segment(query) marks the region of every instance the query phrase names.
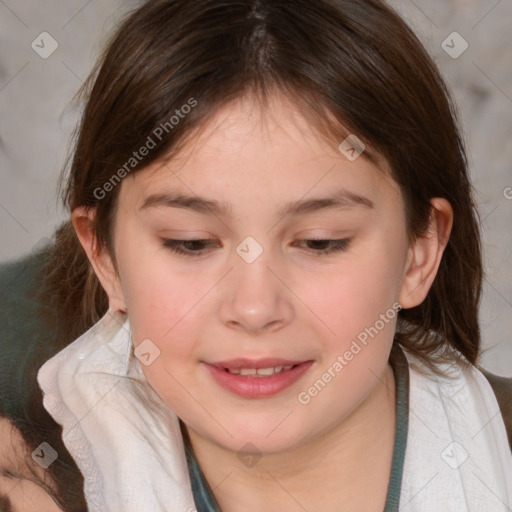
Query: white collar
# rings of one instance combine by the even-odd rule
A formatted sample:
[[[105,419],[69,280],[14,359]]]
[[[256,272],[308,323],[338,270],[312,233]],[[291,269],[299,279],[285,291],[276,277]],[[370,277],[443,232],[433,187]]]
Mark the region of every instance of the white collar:
[[[477,368],[471,365],[467,369],[458,364],[440,364],[444,377],[438,377],[429,372],[428,378],[417,371],[415,366],[426,367],[416,358],[404,350],[409,363],[410,386],[409,403],[409,428],[400,499],[400,512],[428,512],[442,510],[462,512],[510,512],[512,508],[512,456],[504,423],[496,397],[487,379]]]
[[[98,323],[44,364],[38,372],[38,382],[44,393],[43,404],[56,421],[63,426],[63,441],[84,476],[84,492],[90,512],[186,511],[195,509],[178,417],[165,405],[148,384],[137,360],[133,355],[129,321],[122,313],[109,311]],[[161,407],[147,408],[150,403],[160,403]]]

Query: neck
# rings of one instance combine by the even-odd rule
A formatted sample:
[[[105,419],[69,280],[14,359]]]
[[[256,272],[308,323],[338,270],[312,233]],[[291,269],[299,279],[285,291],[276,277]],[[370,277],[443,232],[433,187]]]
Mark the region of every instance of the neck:
[[[191,444],[202,471],[214,494],[223,512],[230,512],[242,509],[248,512],[264,509],[268,511],[297,509],[333,511],[348,510],[383,510],[387,494],[394,446],[395,426],[395,385],[392,367],[388,364],[376,385],[363,402],[339,424],[322,435],[285,452],[264,455],[251,469],[241,463],[237,454],[205,439],[188,426],[187,430]]]

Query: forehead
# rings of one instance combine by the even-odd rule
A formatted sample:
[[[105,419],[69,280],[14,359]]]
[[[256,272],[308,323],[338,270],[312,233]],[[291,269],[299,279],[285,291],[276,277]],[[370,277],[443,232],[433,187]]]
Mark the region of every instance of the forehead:
[[[340,151],[337,141],[326,141],[294,105],[281,96],[275,96],[266,109],[250,97],[241,98],[226,105],[194,135],[190,136],[185,146],[167,162],[156,162],[128,178],[123,195],[126,201],[141,206],[147,197],[163,191],[172,191],[183,194],[228,198],[231,203],[244,203],[258,199],[268,205],[275,201],[282,203],[285,197],[292,199],[337,190],[342,186],[354,195],[370,194],[376,198],[380,195],[393,195],[395,200],[399,189],[392,179],[384,159],[367,158],[365,152],[353,161]]]

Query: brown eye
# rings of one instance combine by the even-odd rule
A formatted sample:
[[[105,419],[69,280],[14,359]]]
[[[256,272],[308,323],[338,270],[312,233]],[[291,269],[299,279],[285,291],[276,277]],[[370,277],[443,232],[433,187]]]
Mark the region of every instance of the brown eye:
[[[186,240],[162,239],[162,245],[175,253],[188,256],[198,256],[202,255],[207,247],[217,246],[214,240],[210,239],[194,239]],[[305,243],[308,249],[316,256],[329,254],[343,251],[348,248],[350,240],[348,239],[335,240],[323,239],[309,239],[300,241]]]
[[[193,256],[197,256],[202,255],[205,248],[205,246],[210,246],[215,245],[213,240],[207,239],[194,239],[184,240],[166,239],[162,239],[162,245],[167,248],[176,253],[184,255]]]
[[[315,256],[329,254],[338,252],[346,250],[348,248],[350,241],[349,239],[334,240],[324,239],[309,239],[303,241],[314,254]]]

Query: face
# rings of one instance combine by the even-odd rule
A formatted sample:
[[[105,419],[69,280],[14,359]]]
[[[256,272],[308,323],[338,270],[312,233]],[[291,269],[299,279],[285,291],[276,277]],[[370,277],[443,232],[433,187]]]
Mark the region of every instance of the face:
[[[222,109],[210,126],[176,158],[164,165],[153,165],[122,181],[115,221],[114,244],[119,267],[118,294],[127,306],[135,346],[151,347],[151,364],[141,366],[149,382],[168,406],[193,430],[218,445],[235,451],[250,441],[263,453],[278,453],[316,438],[342,422],[371,392],[386,367],[396,325],[396,311],[409,255],[403,202],[398,188],[383,165],[378,169],[363,155],[353,161],[317,136],[314,130],[283,100],[275,100],[272,112],[263,114],[247,98]]]

